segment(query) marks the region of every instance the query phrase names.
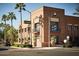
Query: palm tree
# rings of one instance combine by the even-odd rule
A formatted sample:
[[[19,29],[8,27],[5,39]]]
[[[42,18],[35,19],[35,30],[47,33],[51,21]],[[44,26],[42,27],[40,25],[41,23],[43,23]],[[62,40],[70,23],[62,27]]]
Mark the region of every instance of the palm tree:
[[[4,34],[4,39],[6,42],[6,21],[8,21],[8,18],[6,14],[3,15],[1,20],[5,22],[5,26],[3,27],[5,27]]]
[[[14,13],[13,12],[9,12],[8,19],[12,20],[11,21],[11,25],[13,28],[13,20],[15,19],[16,21],[16,17]]]
[[[25,10],[23,11],[27,10],[25,8],[26,5],[23,3],[17,3],[15,9],[19,9],[20,15],[20,16],[21,28],[20,26],[21,34],[21,45],[22,43],[22,11]]]
[[[8,20],[11,20],[11,27],[13,27],[13,21],[15,19],[16,20],[16,17],[15,14],[13,12],[9,12],[9,14],[8,14]],[[11,36],[10,36],[11,38],[10,39],[11,39],[10,41],[13,41],[13,28],[10,29],[11,31],[10,32],[11,32]],[[11,43],[13,43],[11,42]],[[12,44],[11,45],[12,45]]]
[[[6,21],[8,20],[7,15],[5,13],[2,17],[2,21],[4,21],[5,23],[6,26]]]
[[[78,6],[75,10],[76,10],[76,12],[72,14],[77,15],[79,15],[79,8]]]

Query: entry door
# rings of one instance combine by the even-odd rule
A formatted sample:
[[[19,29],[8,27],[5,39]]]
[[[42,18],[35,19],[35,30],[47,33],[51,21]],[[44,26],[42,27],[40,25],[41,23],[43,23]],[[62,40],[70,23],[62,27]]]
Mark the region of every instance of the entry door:
[[[41,41],[42,40],[38,39],[37,38],[36,47],[41,47]]]

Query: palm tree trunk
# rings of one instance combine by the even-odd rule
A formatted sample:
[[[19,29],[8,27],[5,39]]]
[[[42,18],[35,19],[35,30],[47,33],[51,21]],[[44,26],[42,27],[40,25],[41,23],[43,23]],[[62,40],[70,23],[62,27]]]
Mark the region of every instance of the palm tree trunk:
[[[22,35],[22,10],[20,10],[20,16],[21,28],[20,27],[21,33],[21,46],[23,42]]]
[[[13,37],[12,37],[10,42],[11,46],[13,42],[11,41],[13,41]],[[13,23],[12,18],[11,21],[11,27],[13,27]],[[12,36],[13,34],[13,28],[12,29]]]
[[[7,43],[6,38],[6,22],[5,20],[5,25],[4,36],[5,43]]]
[[[13,20],[11,18],[11,25],[13,28]]]

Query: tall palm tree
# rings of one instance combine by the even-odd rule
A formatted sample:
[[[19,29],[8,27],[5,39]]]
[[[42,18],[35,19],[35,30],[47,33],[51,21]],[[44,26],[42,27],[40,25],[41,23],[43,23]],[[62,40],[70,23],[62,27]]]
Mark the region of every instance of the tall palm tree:
[[[21,45],[22,43],[22,11],[23,11],[27,10],[25,8],[26,5],[23,3],[17,3],[15,9],[19,9],[20,15],[20,16],[21,28],[20,26],[21,34]]]
[[[5,26],[3,27],[5,27],[4,34],[4,39],[6,42],[6,21],[8,21],[8,18],[6,14],[3,15],[1,20],[5,22]]]
[[[5,23],[6,26],[6,21],[8,20],[7,15],[5,13],[2,17],[2,21],[4,21]]]
[[[8,15],[8,20],[11,20],[11,27],[13,27],[13,20],[15,19],[16,21],[16,17],[14,13],[15,12],[9,12]],[[10,29],[11,31],[10,30],[11,34],[11,39],[10,37],[11,40],[9,41],[13,41],[13,28]],[[12,45],[12,44],[11,43],[11,45]]]
[[[9,12],[8,19],[11,20],[11,25],[13,28],[13,20],[15,19],[16,21],[16,17],[14,13],[13,12]]]

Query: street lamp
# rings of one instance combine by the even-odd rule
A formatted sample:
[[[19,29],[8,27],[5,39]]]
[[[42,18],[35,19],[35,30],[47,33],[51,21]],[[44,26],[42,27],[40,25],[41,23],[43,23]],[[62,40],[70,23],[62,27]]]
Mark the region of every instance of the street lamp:
[[[31,46],[32,44],[32,21],[31,23]],[[31,20],[31,12],[27,10],[26,10],[30,15],[30,22]]]

